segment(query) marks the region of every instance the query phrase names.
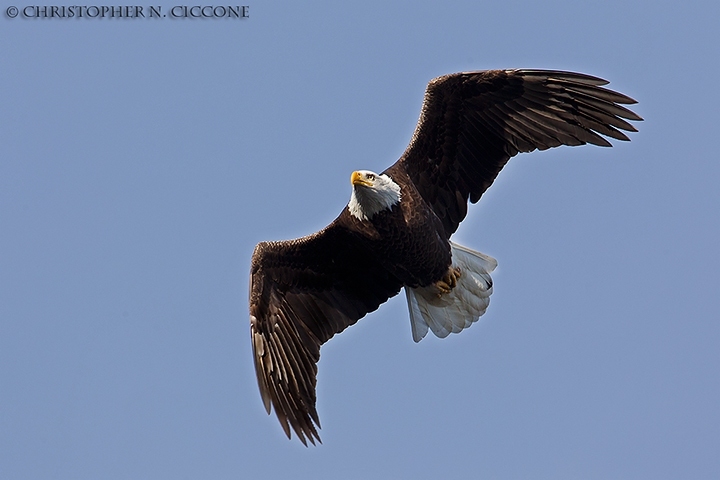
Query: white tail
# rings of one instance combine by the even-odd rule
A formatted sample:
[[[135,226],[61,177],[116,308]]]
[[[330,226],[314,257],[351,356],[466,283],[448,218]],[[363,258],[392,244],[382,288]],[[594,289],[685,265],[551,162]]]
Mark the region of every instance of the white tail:
[[[492,280],[490,274],[497,266],[497,261],[491,257],[451,242],[452,266],[459,268],[461,273],[456,285],[449,293],[438,295],[438,290],[432,285],[426,287],[412,288],[405,287],[411,322],[413,341],[418,342],[424,338],[429,328],[438,338],[443,338],[452,333],[457,333],[473,324],[487,309],[492,291]]]

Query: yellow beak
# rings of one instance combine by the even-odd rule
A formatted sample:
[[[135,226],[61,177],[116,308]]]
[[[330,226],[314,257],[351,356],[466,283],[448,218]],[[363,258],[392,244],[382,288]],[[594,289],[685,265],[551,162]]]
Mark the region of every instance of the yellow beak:
[[[362,174],[358,171],[354,171],[351,175],[350,181],[353,186],[358,185],[366,186],[367,187],[371,187],[372,183],[365,179],[364,175]]]

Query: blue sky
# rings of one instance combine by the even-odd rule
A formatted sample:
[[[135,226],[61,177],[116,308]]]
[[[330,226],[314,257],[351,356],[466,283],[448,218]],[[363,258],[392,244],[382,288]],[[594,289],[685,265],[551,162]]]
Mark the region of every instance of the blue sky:
[[[450,2],[297,2],[293,3],[251,2],[248,19],[0,19],[0,437],[0,477],[18,479],[336,478],[653,479],[719,478],[720,474],[720,254],[720,165],[717,147],[720,3],[714,2]],[[417,121],[425,84],[435,76],[456,71],[516,67],[565,69],[606,77],[614,88],[639,100],[635,110],[646,119],[631,140],[609,149],[590,147],[555,149],[514,158],[461,226],[456,241],[499,259],[490,309],[480,322],[460,335],[413,343],[404,297],[395,298],[323,347],[317,391],[324,445],[309,449],[286,439],[275,418],[265,415],[254,376],[249,338],[247,299],[250,254],[257,241],[298,237],[321,229],[341,211],[350,196],[349,173],[357,169],[383,170],[402,154]]]

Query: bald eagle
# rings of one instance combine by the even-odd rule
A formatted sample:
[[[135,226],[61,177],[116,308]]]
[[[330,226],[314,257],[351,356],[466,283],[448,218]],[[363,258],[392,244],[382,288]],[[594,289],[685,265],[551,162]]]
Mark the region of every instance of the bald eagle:
[[[637,103],[629,97],[602,87],[609,82],[589,75],[559,71],[525,69],[466,72],[441,76],[428,83],[420,117],[409,146],[398,161],[380,174],[362,169],[351,173],[352,192],[348,205],[332,223],[317,233],[296,240],[258,243],[251,258],[250,321],[255,368],[262,400],[269,415],[273,408],[288,438],[292,429],[303,443],[320,441],[315,386],[321,345],[405,288],[413,339],[418,343],[429,330],[441,338],[469,327],[486,311],[493,286],[490,274],[497,265],[495,259],[449,241],[467,212],[467,202],[477,202],[509,159],[519,153],[565,145],[612,145],[599,134],[619,140],[630,140],[619,130],[638,131],[625,120],[640,121],[641,117],[621,105]]]

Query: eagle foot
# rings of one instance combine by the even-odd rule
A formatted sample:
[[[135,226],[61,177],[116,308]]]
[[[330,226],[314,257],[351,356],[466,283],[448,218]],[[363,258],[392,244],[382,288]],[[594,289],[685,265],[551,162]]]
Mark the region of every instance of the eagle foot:
[[[451,292],[453,288],[457,285],[457,281],[461,274],[460,268],[451,266],[447,271],[445,275],[438,281],[433,284],[437,290],[437,294],[438,298],[445,294]]]

